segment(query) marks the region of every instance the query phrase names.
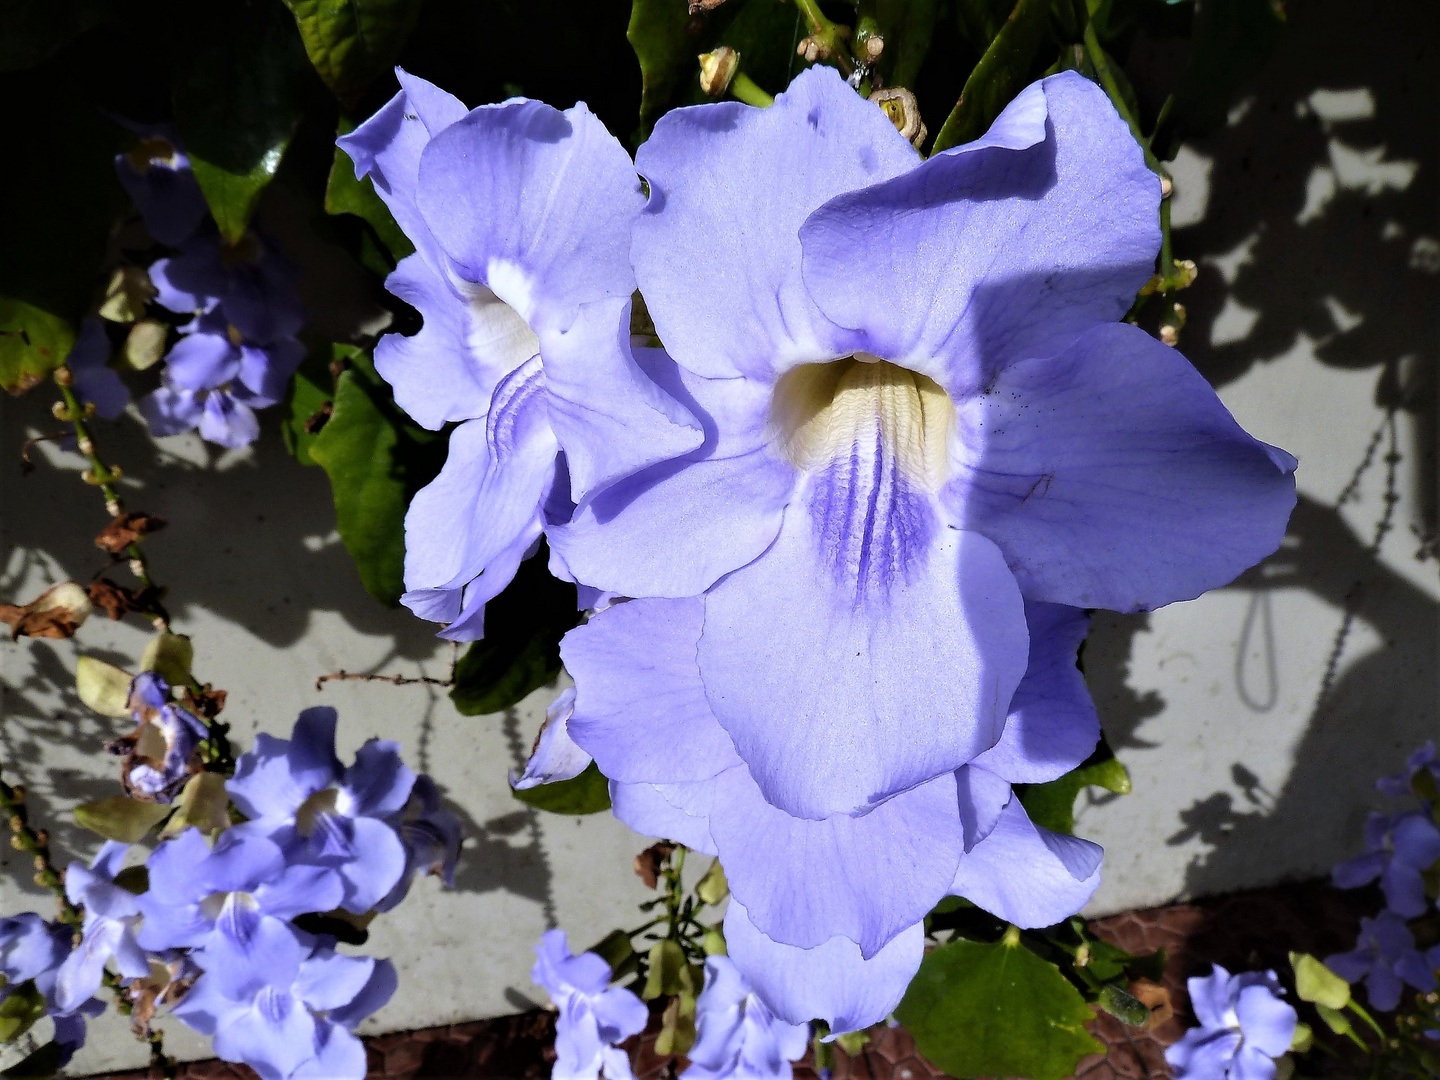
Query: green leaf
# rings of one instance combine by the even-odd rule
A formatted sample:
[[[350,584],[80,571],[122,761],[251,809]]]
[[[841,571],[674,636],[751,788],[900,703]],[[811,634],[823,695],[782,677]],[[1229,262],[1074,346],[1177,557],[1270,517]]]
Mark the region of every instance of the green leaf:
[[[1311,954],[1291,952],[1289,956],[1295,974],[1297,995],[1301,1000],[1314,1003],[1338,1010],[1349,1004],[1351,996],[1350,984]]]
[[[983,134],[1003,109],[1032,79],[1041,47],[1048,39],[1049,0],[1018,0],[1012,12],[989,45],[967,80],[959,100],[935,138],[931,154],[974,140]]]
[[[47,1012],[44,997],[37,989],[33,981],[26,981],[0,1002],[0,1043],[9,1043],[20,1037]]]
[[[332,414],[308,447],[311,458],[325,470],[330,480],[338,530],[368,592],[384,604],[396,606],[403,591],[404,515],[413,493],[434,478],[443,462],[446,444],[444,434],[421,429],[400,413],[365,353],[347,346],[336,346],[337,355],[348,355],[351,365],[337,380]]]
[[[0,388],[11,394],[20,394],[37,384],[64,362],[74,342],[74,329],[69,322],[35,306],[11,297],[0,296]]]
[[[1338,1010],[1322,1003],[1316,1003],[1315,1007],[1321,1018],[1331,1030],[1337,1034],[1346,1035],[1356,1039],[1353,1028],[1348,1017]]]
[[[356,216],[368,224],[387,251],[392,265],[413,252],[415,247],[394,219],[388,208],[376,193],[369,177],[357,180],[353,161],[337,146],[327,184],[325,199],[325,211],[331,215],[348,214]],[[337,136],[347,134],[355,126],[343,118],[337,130]]]
[[[107,839],[130,843],[138,842],[156,825],[166,818],[173,809],[169,805],[132,799],[121,794],[76,807],[73,813],[77,824]]]
[[[795,5],[774,0],[747,0],[736,8],[732,19],[720,29],[715,44],[733,47],[740,55],[741,69],[766,91],[776,93],[783,91],[805,63],[796,55],[795,45],[808,32],[802,29],[803,16]],[[694,89],[693,101],[708,100],[699,89],[698,75],[692,78]],[[717,14],[727,14],[727,8],[720,8]]]
[[[518,800],[537,809],[559,814],[584,815],[608,810],[611,805],[607,780],[593,762],[582,773],[573,778],[520,790],[512,789],[512,795]]]
[[[39,1047],[19,1062],[0,1073],[2,1080],[48,1080],[56,1075],[62,1063],[62,1052],[59,1044],[53,1040]]]
[[[113,4],[107,0],[0,0],[0,72],[17,71],[34,67],[53,55],[79,34],[107,20],[113,13]]]
[[[982,55],[994,39],[1014,8],[1013,0],[955,0],[954,15],[960,35],[977,55]]]
[[[307,65],[293,23],[273,0],[217,6],[210,16],[173,87],[174,114],[196,178],[222,236],[233,245],[244,235],[261,194],[274,177],[300,118],[299,77]]]
[[[224,777],[215,772],[203,772],[190,777],[175,804],[175,812],[164,828],[162,836],[166,837],[175,835],[190,827],[196,827],[207,835],[212,835],[228,827],[231,823],[229,812],[229,800]]]
[[[688,31],[691,23],[687,0],[633,0],[627,35],[642,72],[642,96],[640,110],[640,135],[645,138],[676,92],[696,65],[699,48]]]
[[[77,659],[76,676],[76,692],[83,704],[102,715],[120,718],[130,716],[128,701],[132,676],[122,669],[92,657],[82,655]]]
[[[1104,1049],[1083,1027],[1094,1016],[1089,1006],[1057,967],[1019,945],[1018,933],[1012,933],[993,945],[959,938],[927,954],[895,1014],[913,1036],[920,1053],[951,1076],[959,1078],[990,1077],[1027,1077],[1033,1080],[1061,1080],[1074,1074],[1076,1063],[1084,1056]]]
[[[629,934],[619,928],[612,931],[587,951],[594,953],[602,958],[612,969],[612,978],[619,978],[618,972],[636,955]]]
[[[1277,45],[1286,17],[1280,0],[1206,0],[1198,19],[1190,61],[1175,87],[1169,111],[1152,138],[1152,151],[1163,160],[1171,160],[1184,139],[1206,134],[1224,126],[1232,104],[1245,83],[1259,71]]]
[[[874,0],[874,21],[885,43],[877,67],[884,77],[886,85],[913,88],[929,50],[933,33],[941,8],[939,0]]]
[[[1090,758],[1069,773],[1051,782],[1024,786],[1018,794],[1027,813],[1035,824],[1055,832],[1072,834],[1074,830],[1074,801],[1082,790],[1089,786],[1098,786],[1117,794],[1128,794],[1132,788],[1129,775],[1103,738]]]
[[[465,715],[484,715],[503,711],[556,678],[561,670],[559,643],[564,634],[579,622],[575,585],[555,579],[549,572],[546,548],[542,545],[541,551],[522,563],[510,585],[485,607],[485,637],[473,643],[457,663],[451,699],[458,711]]]
[[[373,79],[391,67],[414,27],[420,11],[420,0],[283,0],[294,16],[309,60],[326,85],[345,105],[353,107]]]
[[[281,421],[282,435],[287,449],[297,462],[307,466],[318,465],[309,452],[329,416],[335,380],[330,368],[334,346],[326,342],[323,347],[311,350],[290,381],[287,390]]]

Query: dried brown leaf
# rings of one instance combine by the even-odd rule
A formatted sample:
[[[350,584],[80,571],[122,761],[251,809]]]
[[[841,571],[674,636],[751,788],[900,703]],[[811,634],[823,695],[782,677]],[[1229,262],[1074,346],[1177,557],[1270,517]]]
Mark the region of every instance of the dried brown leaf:
[[[95,539],[97,546],[113,555],[121,555],[131,543],[137,541],[147,534],[157,531],[165,526],[164,519],[139,511],[132,511],[115,517]]]
[[[666,841],[661,841],[638,854],[634,860],[634,870],[648,888],[653,889],[657,887],[660,873],[665,860],[675,849],[675,845]]]

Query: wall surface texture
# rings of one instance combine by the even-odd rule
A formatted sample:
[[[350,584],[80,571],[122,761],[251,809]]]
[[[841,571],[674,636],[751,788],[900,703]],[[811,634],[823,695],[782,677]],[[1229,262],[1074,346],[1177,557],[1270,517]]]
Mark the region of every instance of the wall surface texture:
[[[1078,831],[1106,846],[1106,880],[1092,907],[1098,913],[1319,874],[1357,847],[1375,776],[1396,770],[1409,750],[1440,732],[1440,561],[1435,557],[1437,287],[1440,277],[1436,126],[1438,10],[1420,0],[1356,10],[1336,0],[1293,4],[1281,50],[1220,134],[1185,149],[1176,164],[1176,253],[1200,264],[1182,344],[1249,431],[1298,455],[1300,500],[1283,550],[1230,587],[1147,616],[1099,615],[1083,659],[1110,740],[1135,779],[1131,796],[1082,799]],[[452,653],[404,610],[382,610],[364,592],[335,531],[325,476],[288,458],[272,422],[253,450],[221,454],[188,435],[152,443],[132,418],[102,431],[110,458],[126,466],[130,502],[170,521],[150,545],[157,574],[168,586],[177,629],[194,636],[199,677],[231,692],[225,714],[242,746],[258,731],[285,734],[300,708],[325,702],[340,709],[342,755],[376,735],[401,741],[413,766],[431,773],[464,820],[468,837],[455,891],[425,879],[400,910],[376,921],[367,951],[395,958],[403,990],[366,1030],[393,1030],[519,1011],[544,997],[528,980],[532,942],[556,924],[581,948],[634,916],[648,894],[630,868],[644,842],[604,814],[577,820],[533,813],[508,794],[506,771],[523,763],[554,687],[500,716],[460,717],[436,687],[314,681],[335,670],[444,677]],[[10,780],[23,780],[62,860],[92,854],[96,841],[69,823],[68,809],[116,790],[101,744],[129,725],[90,714],[69,691],[77,650],[132,667],[148,636],[141,627],[94,619],[73,642],[29,641],[0,645],[3,703],[0,760]],[[66,576],[86,581],[102,564],[89,539],[104,522],[98,498],[73,476],[82,459],[43,443],[27,476],[16,465],[20,442],[53,428],[44,390],[0,405],[0,600],[22,600]],[[290,247],[312,271],[311,306],[323,323],[352,327],[371,316],[371,302],[318,244],[295,238]],[[140,1064],[145,1056],[112,1015],[72,1066],[76,1073]],[[0,911],[51,910],[20,855],[0,848]],[[1167,51],[1143,46],[1134,65],[1138,84],[1166,69]],[[167,1042],[187,1057],[206,1052],[172,1023]],[[276,200],[270,222],[285,236],[286,206]]]

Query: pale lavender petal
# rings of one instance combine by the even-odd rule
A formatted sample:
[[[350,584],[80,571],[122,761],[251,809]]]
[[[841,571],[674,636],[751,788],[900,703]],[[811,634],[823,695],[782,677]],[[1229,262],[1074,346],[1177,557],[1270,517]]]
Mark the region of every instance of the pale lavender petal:
[[[319,1011],[338,1009],[353,1002],[373,978],[376,961],[373,957],[343,955],[332,952],[315,954],[301,964],[293,985],[293,993],[313,1009]]]
[[[1297,1013],[1293,1007],[1277,997],[1270,987],[1263,985],[1251,985],[1240,990],[1235,1005],[1236,1014],[1246,1044],[1262,1051],[1272,1059],[1289,1051],[1297,1023]]]
[[[1012,799],[1011,783],[980,765],[980,758],[971,764],[958,769],[954,775],[956,781],[964,851],[970,851],[994,829],[1004,809]]]
[[[204,439],[230,449],[237,449],[248,445],[258,438],[259,432],[258,420],[250,408],[225,391],[217,390],[207,392],[204,396],[203,409],[198,424],[198,431]]]
[[[1212,964],[1212,972],[1207,976],[1197,976],[1187,979],[1187,991],[1191,1004],[1191,1010],[1201,1025],[1208,1029],[1224,1029],[1227,1023],[1226,1014],[1230,1007],[1231,976],[1227,969],[1217,964]]]
[[[201,395],[163,385],[156,390],[140,398],[136,404],[153,435],[164,436],[179,434],[194,429],[200,421],[204,411],[204,405]]]
[[[1242,1039],[1238,1033],[1225,1029],[1215,1032],[1206,1027],[1193,1029],[1185,1033],[1181,1040],[1165,1050],[1165,1057],[1178,1080],[1224,1080]]]
[[[691,813],[677,804],[684,788],[700,788],[702,784],[678,785],[627,784],[611,781],[609,786],[613,813],[616,818],[641,835],[667,839],[708,855],[717,855],[718,851],[711,836],[706,812]],[[705,782],[706,794],[713,789],[713,784]]]
[[[592,762],[592,757],[577,745],[570,736],[568,727],[574,707],[575,689],[571,687],[564,690],[547,709],[545,721],[530,757],[520,775],[511,774],[511,786],[517,790],[524,790],[545,784],[571,779],[583,772]]]
[[[316,1022],[309,1011],[296,999],[285,991],[267,985],[257,993],[251,1008],[227,1018],[227,1023],[217,1029],[213,1038],[215,1053],[223,1060],[249,1064],[263,1075],[266,1069],[281,1080],[292,1075],[296,1069],[314,1055]]]
[[[175,386],[187,390],[205,390],[214,388],[235,378],[240,368],[240,350],[222,333],[196,332],[182,336],[165,357],[167,379]]]

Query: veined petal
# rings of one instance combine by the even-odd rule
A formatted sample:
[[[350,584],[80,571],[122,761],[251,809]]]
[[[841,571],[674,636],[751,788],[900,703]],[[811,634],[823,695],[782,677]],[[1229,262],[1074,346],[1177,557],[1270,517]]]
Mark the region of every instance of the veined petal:
[[[1101,732],[1098,715],[1077,662],[1078,648],[1089,630],[1090,618],[1079,609],[1038,602],[1026,602],[1025,609],[1030,638],[1029,663],[1024,677],[1015,691],[1000,741],[971,762],[1012,783],[1040,783],[1056,779],[1084,762],[1094,750]]]
[[[1000,546],[1027,599],[1124,611],[1148,610],[1225,584],[1278,547],[1295,500],[1294,458],[1247,435],[1186,358],[1133,326],[1117,324],[1092,329],[1058,357],[1017,362],[999,374],[987,392],[960,403],[956,470],[945,495],[963,526],[984,534]]]
[[[543,373],[537,356],[499,382],[486,420],[465,422],[451,434],[447,460],[438,477],[414,496],[406,518],[406,584],[408,589],[455,588],[471,581],[522,532],[536,525],[545,494],[554,477],[557,447],[545,410]]]
[[[772,941],[755,928],[742,904],[732,897],[725,917],[724,926],[729,955],[773,1014],[793,1023],[807,1023],[812,1019],[824,1019],[834,1035],[860,1029],[885,1019],[898,1004],[923,957],[924,941],[923,923],[909,927],[868,960],[863,958],[858,944],[838,935],[815,949],[800,949]]]
[[[315,1054],[316,1022],[310,1012],[288,992],[271,986],[264,986],[255,994],[251,1008],[233,1015],[224,1026],[217,1028],[213,1040],[215,1052],[223,1060],[248,1063],[264,1076],[268,1069],[272,1077],[286,1078]]]
[[[627,152],[582,103],[562,113],[538,101],[519,100],[477,109],[432,138],[421,154],[416,204],[448,258],[450,272],[469,282],[486,286],[536,328],[567,329],[580,304],[610,297],[629,297],[635,286],[628,259],[631,224],[643,204],[638,177]]]
[[[975,391],[1009,361],[1055,354],[1087,328],[1120,319],[1151,274],[1160,239],[1158,226],[1159,178],[1145,166],[1142,151],[1100,87],[1072,71],[1040,82],[1046,116],[1046,138],[1032,144],[1038,103],[1033,87],[1015,100],[980,144],[939,155],[896,178],[834,199],[815,212],[798,232],[804,251],[804,280],[819,307],[835,322],[862,334],[857,347],[931,376],[954,395]],[[856,252],[865,252],[865,272],[857,272]]]
[[[879,109],[859,97],[833,69],[818,65],[801,73],[768,109],[727,102],[674,110],[663,116],[637,154],[637,166],[651,186],[650,202],[636,226],[632,253],[637,277],[659,334],[679,364],[697,374],[721,378],[750,374],[767,382],[792,365],[849,353],[802,283],[799,227],[808,215],[835,195],[894,177],[917,166],[920,157]],[[851,251],[851,272],[869,252]]]
[[[770,803],[795,815],[816,818],[865,808],[964,764],[997,741],[1008,704],[1023,671],[1027,640],[1020,596],[997,548],[981,536],[946,528],[922,498],[894,488],[891,502],[844,498],[844,484],[831,483],[812,490],[809,505],[794,504],[787,510],[780,537],[760,559],[722,580],[706,596],[706,618],[697,656],[711,707]],[[848,489],[863,496],[863,484]]]
[[[196,391],[214,388],[233,379],[239,373],[241,362],[240,350],[222,333],[197,332],[181,336],[165,358],[167,378],[173,385],[182,389]]]
[[[615,605],[567,634],[561,644],[562,660],[576,682],[574,715],[568,725],[570,736],[595,760],[606,777],[625,783],[676,783],[704,780],[740,763],[730,739],[711,711],[695,658],[705,612],[703,599],[694,597],[682,600],[641,599]]]
[[[641,835],[669,839],[706,854],[714,855],[718,853],[709,831],[708,800],[713,793],[713,784],[706,782],[679,785],[625,784],[612,780],[609,786],[614,817]],[[685,795],[700,795],[701,805],[676,805],[686,803]]]

